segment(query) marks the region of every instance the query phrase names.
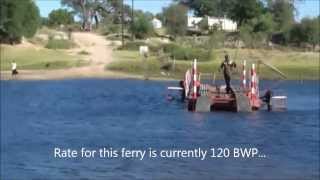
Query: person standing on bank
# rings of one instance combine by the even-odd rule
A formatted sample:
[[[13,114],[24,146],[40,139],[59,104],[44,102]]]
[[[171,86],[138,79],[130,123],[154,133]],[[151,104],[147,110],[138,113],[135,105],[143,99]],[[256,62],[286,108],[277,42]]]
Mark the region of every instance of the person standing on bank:
[[[15,77],[18,73],[17,68],[17,64],[14,60],[11,64],[12,72],[12,76]]]
[[[231,84],[230,86],[231,76],[231,70],[232,68],[236,68],[236,64],[235,63],[230,61],[229,59],[229,55],[227,53],[225,56],[224,63],[223,61],[220,67],[220,70],[224,71],[223,72],[224,78],[226,85],[226,93],[229,94],[231,90]]]

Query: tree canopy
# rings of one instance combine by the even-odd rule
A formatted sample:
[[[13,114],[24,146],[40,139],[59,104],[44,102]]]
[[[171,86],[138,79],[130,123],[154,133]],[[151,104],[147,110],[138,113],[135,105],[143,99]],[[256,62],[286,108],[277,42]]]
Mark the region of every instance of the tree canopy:
[[[108,20],[112,20],[112,23],[117,24],[121,22],[121,13],[123,9],[123,15],[125,18],[123,19],[129,19],[125,17],[130,17],[131,11],[131,7],[125,4],[123,6],[122,1],[118,0],[61,0],[62,5],[64,5],[70,7],[81,17],[82,23],[82,28],[85,29],[89,26],[91,26],[92,22],[91,20],[94,19],[97,28],[101,20],[101,18],[107,18]]]
[[[131,25],[129,30],[133,33],[136,38],[144,38],[151,34],[153,30],[153,27],[151,23],[150,19],[146,14],[142,13],[140,14],[138,14],[135,18],[135,20],[132,25]]]
[[[1,14],[0,19],[0,38],[1,42],[19,42],[22,36],[31,37],[35,34],[40,24],[40,17],[38,8],[32,0],[23,0],[25,1],[17,0],[1,0],[0,3]]]
[[[221,17],[226,16],[236,21],[238,24],[240,26],[254,18],[259,16],[267,12],[271,13],[273,19],[276,23],[276,29],[280,31],[288,29],[294,21],[294,0],[176,0],[183,4],[187,6],[192,10],[193,10],[196,16],[212,16]]]
[[[185,5],[189,7],[189,8],[193,10],[196,16],[206,16],[204,15],[213,16],[217,16],[221,17],[225,15],[230,12],[231,7],[233,7],[236,0],[180,0],[180,3]]]
[[[295,43],[298,45],[299,45],[302,43],[308,43],[313,45],[313,49],[316,46],[314,45],[319,44],[320,38],[320,34],[319,30],[320,24],[320,16],[316,17],[318,18],[309,19],[311,18],[306,18],[302,19],[300,23],[295,23],[290,31],[290,42]]]
[[[48,23],[50,26],[65,25],[69,25],[75,22],[74,21],[73,13],[70,12],[66,9],[58,9],[50,12],[48,19]]]
[[[291,27],[294,22],[294,6],[293,2],[286,0],[279,0],[275,1],[271,0],[268,0],[267,7],[270,13],[272,13],[274,22],[276,23],[275,30],[280,31],[288,31]]]
[[[261,2],[256,0],[246,0],[245,2],[240,0],[241,1],[236,1],[236,2],[232,8],[230,10],[229,15],[231,19],[235,20],[238,24],[238,26],[240,26],[244,23],[248,23],[247,22],[255,17],[256,17],[263,13],[262,12],[263,6]]]
[[[163,9],[163,15],[165,19],[165,26],[166,26],[169,33],[170,34],[174,36],[180,35],[184,35],[186,33],[187,21],[187,9],[184,5],[178,4],[172,4],[168,7]]]

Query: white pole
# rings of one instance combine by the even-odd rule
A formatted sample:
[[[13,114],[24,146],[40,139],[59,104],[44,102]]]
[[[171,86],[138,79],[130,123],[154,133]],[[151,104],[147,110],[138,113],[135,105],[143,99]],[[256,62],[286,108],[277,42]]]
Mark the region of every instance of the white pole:
[[[251,75],[251,93],[253,97],[256,93],[256,88],[255,90],[256,86],[255,88],[256,84],[255,69],[255,64],[252,64]]]
[[[193,68],[193,99],[197,99],[197,59],[194,59]]]
[[[242,81],[242,85],[243,89],[246,89],[246,60],[244,60],[243,63],[243,68]]]

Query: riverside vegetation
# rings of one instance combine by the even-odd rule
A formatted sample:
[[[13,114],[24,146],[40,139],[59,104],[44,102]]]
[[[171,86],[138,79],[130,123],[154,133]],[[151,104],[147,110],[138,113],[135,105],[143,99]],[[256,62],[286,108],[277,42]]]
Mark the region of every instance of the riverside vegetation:
[[[109,72],[118,72],[134,76],[145,74],[147,70],[150,77],[181,78],[190,65],[193,59],[199,59],[199,70],[204,73],[210,73],[217,72],[224,55],[228,53],[232,60],[237,62],[239,68],[244,59],[249,63],[263,61],[276,67],[287,75],[288,79],[319,79],[319,17],[307,18],[297,21],[294,18],[295,1],[280,0],[263,3],[259,0],[250,0],[245,4],[235,0],[231,0],[227,2],[216,0],[179,0],[171,4],[160,13],[156,14],[139,10],[132,10],[129,5],[122,6],[121,1],[110,3],[93,2],[88,0],[82,1],[80,5],[71,0],[61,0],[62,4],[70,8],[80,15],[80,22],[74,21],[74,13],[65,9],[60,9],[52,11],[47,18],[40,17],[38,8],[33,0],[27,0],[23,3],[17,0],[4,0],[0,2],[1,9],[5,10],[1,19],[0,39],[1,43],[1,70],[9,70],[11,61],[16,60],[19,69],[62,69],[89,65],[90,63],[84,59],[95,55],[85,49],[77,48],[77,39],[72,39],[72,32],[87,30],[101,34],[106,37],[113,47],[107,47],[112,49],[112,61],[108,60],[104,69]],[[199,30],[195,32],[187,29],[187,21],[188,9],[194,11],[195,16],[205,17],[210,16],[220,17],[225,16],[238,23],[238,30],[234,32],[224,32],[219,26],[209,27],[203,20],[198,24]],[[263,66],[259,66],[260,78],[274,79],[279,78],[273,71]],[[146,61],[140,56],[138,50],[140,45],[148,45],[150,50],[149,56]],[[163,27],[159,29],[154,29],[151,23],[152,18],[156,18],[163,22]],[[88,20],[87,11],[95,12],[93,18],[94,24]],[[124,44],[119,43],[122,31],[124,35]],[[26,14],[9,12],[28,12],[27,8],[33,10]],[[119,18],[119,11],[123,11],[123,17]],[[28,28],[22,28],[19,24],[25,24]],[[73,49],[77,49],[77,53],[72,53]],[[199,8],[205,5],[208,9]],[[80,9],[85,5],[87,9]],[[5,21],[9,18],[13,21]],[[94,42],[89,46],[95,46]],[[239,77],[235,71],[235,77]],[[217,73],[217,79],[221,75]]]

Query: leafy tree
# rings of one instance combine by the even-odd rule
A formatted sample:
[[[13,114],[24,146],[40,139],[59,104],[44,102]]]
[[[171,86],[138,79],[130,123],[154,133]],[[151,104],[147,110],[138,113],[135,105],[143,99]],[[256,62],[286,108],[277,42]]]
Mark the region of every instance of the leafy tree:
[[[217,1],[215,0],[182,0],[181,3],[190,7],[193,11],[194,9],[195,15],[199,16],[203,16],[207,15],[211,16],[216,15],[218,10],[217,11],[216,5],[217,7]]]
[[[165,22],[165,18],[163,14],[164,13],[158,13],[154,16],[162,22]]]
[[[289,34],[290,42],[293,43],[297,44],[299,47],[301,44],[301,43],[306,41],[307,37],[308,36],[304,33],[302,25],[298,23],[294,24],[293,24],[291,29],[290,30]]]
[[[221,17],[225,15],[228,15],[232,7],[236,1],[237,0],[180,0],[179,2],[187,6],[194,11],[197,16],[206,16],[204,15],[212,16],[216,16]]]
[[[129,18],[131,14],[131,10],[130,6],[124,4],[122,7],[122,0],[61,0],[62,4],[67,6],[73,8],[76,13],[79,14],[82,20],[82,25],[84,29],[88,26],[91,26],[91,20],[94,19],[97,29],[101,20],[105,22],[107,21],[102,18],[107,18],[107,20],[111,20],[113,22],[107,22],[117,24],[121,23],[121,13],[123,8],[124,21],[125,19],[127,22],[128,16]]]
[[[208,16],[204,17],[198,24],[199,28],[203,31],[208,31],[209,29],[208,20]]]
[[[137,17],[136,17],[134,22],[130,28],[130,30],[134,35],[137,38],[144,38],[151,34],[153,30],[153,27],[151,23],[150,19],[148,19],[147,15],[143,14],[141,14]]]
[[[73,14],[67,10],[65,9],[58,9],[50,12],[49,16],[49,20],[48,22],[50,26],[65,25],[69,25],[73,23],[74,21]]]
[[[40,20],[41,22],[41,26],[48,26],[49,24],[49,18],[45,17],[41,17]]]
[[[150,12],[146,11],[148,12],[144,12],[144,14],[147,18],[147,19],[151,21],[153,19],[154,15]]]
[[[268,10],[272,13],[274,21],[276,24],[276,28],[275,30],[279,31],[284,32],[288,31],[290,29],[294,22],[294,5],[293,1],[283,0],[275,0],[277,1],[272,0],[268,0],[267,4]]]
[[[240,37],[245,43],[246,44],[252,47],[256,45],[267,43],[270,39],[273,31],[274,26],[273,17],[270,13],[267,12],[267,13],[259,15],[258,17],[253,18],[249,20],[244,24],[240,27]]]
[[[302,42],[303,43],[307,43],[313,45],[313,47],[314,49],[316,45],[319,44],[320,21],[320,17],[316,17],[318,18],[309,19],[311,18],[306,18],[302,19],[300,23],[295,23],[290,31],[290,41],[293,43],[295,43],[300,46]]]
[[[271,13],[264,13],[266,14],[262,14],[256,18],[253,19],[254,23],[254,27],[253,32],[263,32],[269,34],[271,34],[272,33],[275,26],[274,22],[273,21],[273,17]]]
[[[73,8],[75,12],[79,14],[81,16],[82,22],[82,28],[84,29],[88,26],[89,20],[89,6],[87,2],[89,1],[85,0],[61,0],[62,5],[64,5]]]
[[[187,21],[187,9],[184,5],[176,4],[172,4],[168,7],[163,9],[163,14],[165,18],[165,24],[169,33],[170,34],[175,37],[179,35],[183,35],[186,33]]]
[[[289,40],[290,33],[290,29],[294,27],[291,26],[294,24],[294,13],[295,11],[294,2],[298,0],[276,0],[278,1],[272,0],[267,0],[267,8],[269,12],[273,15],[273,20],[275,25],[274,28],[274,36],[273,40],[278,41],[283,44],[287,44]]]
[[[236,1],[232,7],[229,14],[230,18],[234,20],[238,23],[238,26],[240,26],[245,23],[246,23],[252,19],[259,16],[261,13],[262,15],[263,6],[262,2],[255,0],[238,0],[240,1]]]
[[[24,31],[23,35],[27,37],[32,37],[36,32],[40,24],[40,15],[39,10],[34,1],[27,0],[26,5],[24,11],[24,17],[22,23],[24,30]],[[20,0],[19,3],[21,3]],[[19,13],[21,13],[20,11]]]
[[[311,19],[307,18],[302,19],[301,23],[303,27],[303,29],[307,36],[306,42],[312,44],[314,49],[317,44],[319,44],[320,36],[320,16],[319,16],[316,18]]]
[[[1,12],[0,21],[0,40],[3,42],[8,42],[12,43],[15,42],[19,42],[22,36],[31,37],[35,34],[40,24],[40,17],[38,8],[32,0],[26,0],[22,1],[18,0],[1,0],[0,3]]]

